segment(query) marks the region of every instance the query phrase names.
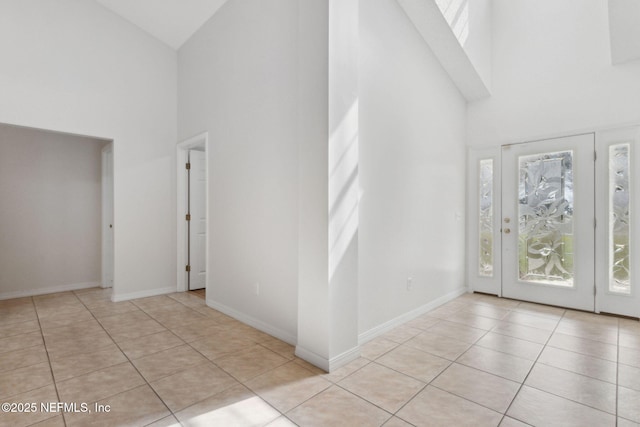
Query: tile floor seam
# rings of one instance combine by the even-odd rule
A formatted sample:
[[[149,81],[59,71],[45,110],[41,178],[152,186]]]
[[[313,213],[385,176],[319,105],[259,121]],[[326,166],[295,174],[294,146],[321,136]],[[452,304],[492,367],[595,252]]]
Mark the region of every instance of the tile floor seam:
[[[175,413],[170,409],[165,401],[160,397],[156,391],[137,368],[131,359],[130,362],[143,378],[148,385],[167,408],[173,416],[177,418],[176,413],[184,410],[190,407],[198,404],[214,396],[227,390],[235,385],[230,386],[214,394],[215,395],[208,396],[198,401],[191,404],[184,408],[182,408]],[[197,349],[190,344],[200,339],[199,337],[198,339],[188,342],[184,341],[184,345],[188,346],[199,354],[207,360],[207,363],[213,364],[217,368],[224,372],[232,378],[239,384],[240,384],[251,391],[257,396],[260,396],[241,381],[216,363]],[[173,334],[177,336],[171,329],[166,326],[160,321],[156,319],[151,315],[144,310],[145,309],[140,308],[140,310],[151,317]],[[269,402],[265,401],[266,405],[267,404],[283,416],[286,415],[280,411],[276,408],[272,406]],[[291,361],[289,359],[281,365],[277,365],[279,367]],[[172,375],[175,375],[175,372],[164,377],[163,378],[166,378]],[[191,310],[200,314],[202,314],[193,309]],[[159,380],[162,378],[157,378],[154,382]],[[183,424],[179,420],[178,421],[182,426]],[[251,378],[251,379],[256,377],[260,375],[255,375],[257,376]],[[129,358],[128,357],[125,353],[125,357]],[[264,401],[261,397],[260,399]],[[177,302],[181,302],[176,300]],[[253,342],[256,344],[260,344]],[[229,354],[233,354],[233,352]]]
[[[617,346],[620,344],[613,344],[583,336],[574,335],[561,331],[560,331],[559,331],[553,333],[556,333],[571,337],[590,341],[591,342],[608,345],[612,346],[616,345]],[[624,346],[623,346],[623,347],[627,348]]]
[[[571,371],[571,370],[560,367],[543,362],[537,361],[536,365],[538,364],[557,369],[566,372],[577,375],[594,380],[602,382],[606,384],[616,385],[618,384],[617,375],[616,373],[616,377],[616,382],[607,381],[593,376],[584,374],[579,372]],[[616,371],[617,373],[617,362],[616,364]],[[610,361],[612,362],[610,363],[616,363],[614,362]],[[599,360],[603,360],[605,359],[601,359]]]
[[[389,418],[386,419],[383,424],[387,422],[391,417],[395,416],[395,414],[373,402],[349,390],[337,383],[334,383],[335,386],[350,394],[356,398],[364,401],[372,405],[388,414]],[[410,400],[411,400],[424,389],[428,385],[426,385],[414,394]]]
[[[177,348],[184,345],[188,345],[188,343],[184,342],[176,345],[172,345],[171,347],[164,348],[160,350],[151,352],[149,353],[145,353],[144,356],[139,357],[134,359],[131,359],[131,360],[133,364],[133,360],[139,360],[149,356],[155,355],[164,351]],[[173,335],[177,337],[174,333]],[[124,355],[124,351],[122,350],[122,351]],[[173,332],[171,331],[169,330],[169,332]],[[160,332],[158,333],[162,333],[164,332]]]
[[[133,367],[140,376],[144,382],[152,391],[160,401],[164,405],[171,415],[175,415],[168,406],[164,400],[160,397],[156,391],[138,369],[133,363],[131,359],[126,355],[118,343],[113,339],[109,333],[99,321],[98,322],[105,332],[113,342],[114,344],[127,360],[129,364]],[[107,398],[113,397],[129,391],[142,386],[142,384],[121,392],[120,392],[108,397]],[[91,314],[96,321],[98,320],[93,313],[89,308],[84,302],[80,300],[85,307]],[[66,418],[65,420],[65,426],[66,424]],[[104,397],[102,400],[106,399]]]
[[[260,396],[259,392],[250,387],[249,385],[241,384],[248,389],[266,403],[273,408],[283,416],[285,416],[288,420],[287,414],[291,412],[295,409],[300,406],[324,392],[333,386],[338,384],[329,381],[330,384],[325,388],[319,391],[308,398],[304,400],[287,411],[283,412],[276,408],[267,401]],[[300,366],[303,368],[305,367]]]
[[[604,413],[609,415],[616,416],[617,410],[614,413],[606,411],[578,401],[568,397],[562,396],[553,392],[548,391],[529,384],[524,384],[522,385],[541,392],[557,397],[564,400],[569,401],[581,406],[592,409],[596,411]]]
[[[5,355],[9,353],[11,353],[29,350],[39,346],[41,344],[38,344],[28,347],[21,348],[16,350],[9,351],[4,353],[0,353],[0,356]],[[36,362],[29,365],[22,366],[18,368],[12,368],[7,370],[1,371],[0,370],[0,375],[2,375],[15,369],[19,369],[29,367],[44,362]],[[46,346],[44,343],[44,336],[43,338],[43,343],[42,345],[46,353]]]
[[[442,358],[450,363],[433,378],[427,383],[426,383],[424,387],[413,396],[398,409],[394,415],[398,413],[412,401],[429,386],[439,377],[452,366],[455,361],[450,361],[447,359]],[[403,419],[403,421],[407,421],[405,420]]]
[[[209,399],[230,389],[239,385],[243,386],[250,391],[256,396],[260,398],[263,402],[272,408],[282,416],[286,415],[276,408],[267,401],[263,399],[256,393],[246,385],[238,381],[238,384],[234,384],[227,387],[213,394],[191,404],[176,411],[176,413],[171,412],[173,416],[177,419],[181,426],[184,425],[180,420],[177,415],[177,413],[184,411]]]
[[[479,331],[484,331],[483,335],[476,339],[473,343],[469,343],[465,341],[460,341],[459,339],[430,330],[431,329],[426,330],[428,331],[436,335],[437,335],[448,338],[456,339],[457,341],[464,342],[464,343],[474,345],[488,333],[490,332],[489,330],[485,330],[477,328],[474,328],[470,326],[464,325],[465,326],[471,328],[476,329]],[[463,325],[461,324],[456,324],[459,325]],[[455,322],[451,322],[449,323],[453,323]],[[435,326],[437,325],[432,325]]]
[[[568,352],[597,359],[600,360],[615,363],[619,363],[619,362],[608,359],[591,354],[582,353],[580,352],[568,349],[554,346],[554,345],[549,344],[544,346],[543,350],[548,347],[551,348]],[[607,345],[611,345],[613,344],[609,344]]]
[[[32,304],[36,313],[36,316],[42,337],[43,344],[46,353],[52,380],[53,385],[56,393],[57,402],[61,402],[60,395],[58,389],[58,385],[56,381],[51,362],[51,359],[46,344],[42,327],[40,320],[40,316],[38,315],[38,311],[33,297],[31,297]],[[66,427],[67,423],[63,412],[62,414],[62,419],[65,426]]]
[[[452,395],[462,399],[466,401],[492,411],[502,415],[506,415],[506,411],[505,413],[503,413],[494,409],[483,404],[470,399],[464,396],[462,396],[452,391],[447,390],[437,385],[433,384],[428,384],[432,387],[436,388],[441,391]],[[515,399],[515,394],[514,397]]]
[[[516,322],[514,322],[507,320],[503,320],[504,322],[509,323],[515,325],[527,327],[538,330],[546,332],[550,332],[550,330],[548,329],[543,329],[538,327],[525,324]],[[554,332],[557,326],[557,325],[553,329]]]
[[[269,370],[258,374],[244,380],[242,380],[238,378],[231,373],[226,370],[221,366],[217,365],[220,369],[239,383],[243,385],[244,385],[244,383],[249,381],[260,376],[261,375],[273,369],[276,369],[290,362],[290,360],[286,360],[286,361],[280,364]],[[237,352],[232,353],[228,355],[231,356]]]
[[[481,347],[481,348],[494,351],[511,356],[521,359],[530,361],[534,361],[531,359],[511,353],[507,352],[503,350],[490,347],[480,344],[477,342],[472,345],[476,346]],[[539,351],[538,355],[542,353],[544,347]]]
[[[544,344],[524,338],[515,337],[511,335],[506,334],[492,329],[492,330],[488,331],[490,332],[504,336],[511,338],[519,339],[527,342],[541,345],[545,345]],[[516,324],[516,325],[521,326],[526,326],[524,325],[520,325]],[[498,326],[497,324],[496,328]]]
[[[430,382],[425,382],[424,380],[414,376],[408,373],[402,372],[395,368],[376,361],[372,361],[369,363],[375,363],[379,366],[381,366],[387,369],[389,369],[399,374],[401,374],[408,377],[426,384],[427,385],[431,383],[431,381],[435,380],[435,378],[429,381]],[[454,363],[455,362],[451,362],[443,371],[439,373],[436,377]],[[341,381],[352,375],[350,373],[350,375],[340,380]],[[414,350],[420,351],[422,351],[418,349]],[[428,353],[422,352],[426,354]],[[448,359],[443,359],[446,360]]]
[[[542,349],[533,363],[529,369],[526,376],[522,381],[518,390],[515,394],[504,413],[501,423],[507,415],[511,407],[523,388],[531,372],[538,362],[540,356],[544,351],[555,332],[560,322],[564,317],[566,313],[566,309],[562,316],[549,336]]]
[[[472,345],[466,352],[462,354],[454,361],[451,363],[457,363],[466,367],[470,368],[475,369],[484,373],[490,374],[500,378],[506,380],[522,384],[524,383],[519,381],[512,379],[514,378],[509,378],[502,375],[479,368],[475,366],[470,365],[458,360],[461,357],[474,347]],[[506,353],[491,349],[487,349],[490,350],[495,351],[498,353],[504,354],[508,356],[514,357],[529,362],[533,362],[530,370],[532,369],[536,362]]]

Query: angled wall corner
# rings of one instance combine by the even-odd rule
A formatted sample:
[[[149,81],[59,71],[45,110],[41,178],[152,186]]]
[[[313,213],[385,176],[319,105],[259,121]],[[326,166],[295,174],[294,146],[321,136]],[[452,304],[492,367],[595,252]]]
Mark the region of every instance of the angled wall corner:
[[[609,16],[609,26],[611,49],[611,60],[613,65],[621,64],[631,61],[640,59],[640,1],[636,0],[609,0],[608,4]]]
[[[480,37],[471,32],[474,18],[488,19],[488,14],[483,15],[473,11],[469,0],[414,0],[397,0],[400,5],[467,101],[478,100],[490,96],[490,36]],[[466,48],[467,44],[478,46],[472,48],[473,52]],[[479,38],[485,38],[483,42],[478,43]],[[488,26],[484,32],[488,33]]]

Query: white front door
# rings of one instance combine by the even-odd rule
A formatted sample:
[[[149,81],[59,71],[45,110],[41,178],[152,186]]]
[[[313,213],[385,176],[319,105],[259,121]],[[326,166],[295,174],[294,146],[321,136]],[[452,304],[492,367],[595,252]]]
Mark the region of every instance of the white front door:
[[[189,212],[190,216],[189,227],[189,263],[190,267],[189,278],[189,290],[203,289],[206,285],[206,192],[206,153],[203,151],[189,150],[189,162],[191,165],[189,172]]]
[[[590,311],[594,311],[595,289],[594,264],[595,230],[594,179],[594,134],[588,134],[541,141],[503,146],[502,153],[502,295],[509,298]]]

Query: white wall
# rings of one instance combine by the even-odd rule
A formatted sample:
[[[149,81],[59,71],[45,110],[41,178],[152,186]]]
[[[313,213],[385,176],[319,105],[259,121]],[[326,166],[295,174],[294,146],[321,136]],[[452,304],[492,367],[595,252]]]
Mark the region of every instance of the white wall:
[[[492,15],[492,0],[468,0],[469,14],[468,28],[469,34],[463,46],[473,65],[490,92],[492,91]]]
[[[359,326],[361,334],[464,287],[464,267],[465,143],[465,101],[395,0],[370,0],[360,2],[360,175],[361,191],[359,237],[360,317]],[[406,279],[413,276],[413,289],[407,292]]]
[[[105,141],[0,124],[0,234],[0,298],[55,292],[63,289],[99,285],[101,268],[101,149]]]
[[[175,289],[176,248],[175,229],[176,62],[176,53],[163,44],[94,2],[82,0],[3,0],[0,4],[0,51],[2,55],[0,71],[0,122],[105,138],[114,140],[115,220],[114,224],[115,256],[114,298],[124,298]]]
[[[296,130],[297,126],[297,49],[298,9],[296,0],[238,0],[225,4],[179,51],[179,137],[184,139],[204,131],[209,131],[209,193],[210,271],[207,278],[208,300],[222,310],[232,309],[243,318],[247,316],[272,328],[272,332],[295,342],[297,324],[298,198],[297,176],[298,170]],[[255,283],[260,283],[260,296],[255,293]]]
[[[468,141],[471,146],[491,146],[598,129],[626,123],[640,123],[640,61],[611,66],[607,2],[599,0],[494,0],[492,20],[493,32],[493,73],[492,96],[485,100],[470,103],[468,110]]]

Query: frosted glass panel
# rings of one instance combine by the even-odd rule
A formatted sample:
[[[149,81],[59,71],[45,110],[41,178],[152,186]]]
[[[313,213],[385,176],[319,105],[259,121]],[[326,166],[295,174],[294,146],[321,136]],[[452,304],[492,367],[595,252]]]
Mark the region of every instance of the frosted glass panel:
[[[609,151],[609,267],[609,291],[619,293],[630,294],[630,267],[629,263],[630,245],[630,223],[629,158],[630,144],[618,144],[610,146]]]
[[[479,189],[479,275],[486,277],[493,277],[493,224],[494,220],[493,213],[493,159],[480,160],[479,177],[480,184]]]
[[[519,157],[519,200],[518,204],[519,236],[518,242],[519,260],[519,279],[527,281],[567,287],[572,287],[574,274],[573,265],[573,151],[547,153]]]

